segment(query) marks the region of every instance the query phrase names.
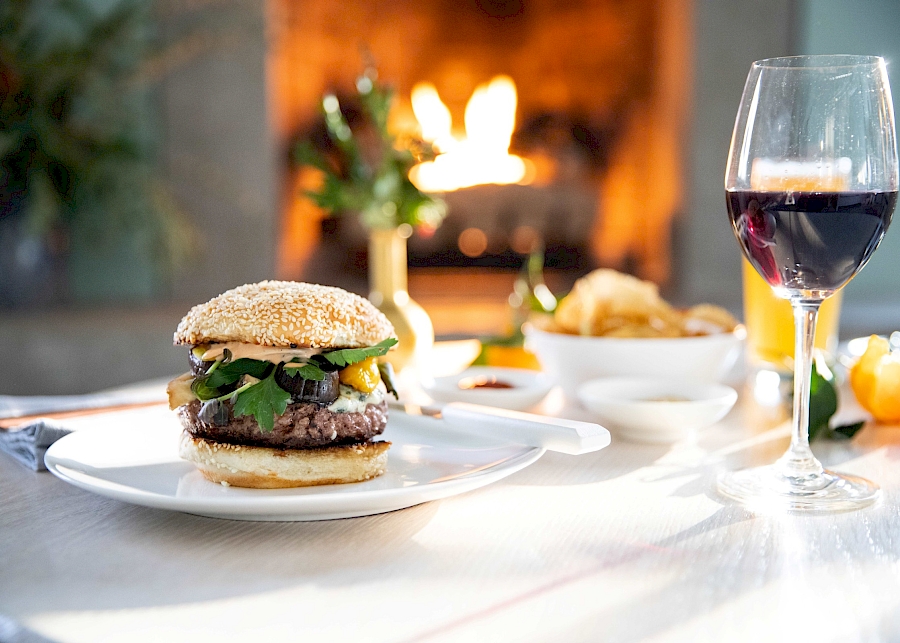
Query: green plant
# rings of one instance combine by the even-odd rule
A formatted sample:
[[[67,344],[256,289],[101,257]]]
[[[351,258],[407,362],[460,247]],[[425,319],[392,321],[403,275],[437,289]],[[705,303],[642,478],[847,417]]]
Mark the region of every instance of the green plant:
[[[0,218],[22,216],[30,233],[57,239],[64,255],[100,256],[127,238],[130,251],[144,254],[162,272],[174,266],[185,251],[186,227],[156,173],[154,163],[154,135],[147,87],[138,81],[138,68],[152,47],[149,5],[139,0],[5,0],[0,7]]]
[[[375,70],[369,68],[356,82],[358,106],[343,106],[335,94],[325,94],[321,107],[326,135],[318,140],[303,140],[296,145],[294,158],[298,164],[315,167],[324,174],[322,188],[305,194],[330,215],[359,214],[366,227],[388,229],[401,225],[438,227],[446,213],[445,204],[440,200],[419,191],[408,177],[409,171],[416,163],[433,158],[434,153],[430,145],[414,137],[397,137],[388,130],[388,119],[394,92],[377,82]]]
[[[838,392],[834,380],[834,375],[822,359],[812,363],[810,394],[809,419],[809,441],[821,438],[837,440],[851,439],[864,425],[864,421],[830,427],[832,417],[838,410]],[[821,365],[821,369],[816,365]]]

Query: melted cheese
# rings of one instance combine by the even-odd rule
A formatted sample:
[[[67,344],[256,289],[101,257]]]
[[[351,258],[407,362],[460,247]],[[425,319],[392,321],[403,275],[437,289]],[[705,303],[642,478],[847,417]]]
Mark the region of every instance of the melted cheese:
[[[330,411],[337,413],[344,413],[363,412],[368,404],[380,404],[384,399],[386,390],[383,384],[380,382],[376,389],[370,393],[365,393],[343,384],[339,386],[339,397],[332,404],[327,407]]]

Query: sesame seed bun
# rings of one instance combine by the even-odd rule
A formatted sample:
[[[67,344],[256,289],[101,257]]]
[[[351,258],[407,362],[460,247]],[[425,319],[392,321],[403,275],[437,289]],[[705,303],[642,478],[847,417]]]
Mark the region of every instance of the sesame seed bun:
[[[204,477],[213,482],[242,487],[271,489],[359,482],[384,474],[390,442],[370,442],[310,449],[278,449],[222,443],[192,437],[186,430],[182,435],[179,453],[181,457],[194,463]]]
[[[350,348],[371,346],[395,335],[393,327],[384,315],[366,299],[338,288],[306,283],[281,281],[265,281],[233,288],[205,303],[193,307],[181,321],[174,335],[174,343],[195,345],[224,342],[239,342],[265,346],[319,348]]]

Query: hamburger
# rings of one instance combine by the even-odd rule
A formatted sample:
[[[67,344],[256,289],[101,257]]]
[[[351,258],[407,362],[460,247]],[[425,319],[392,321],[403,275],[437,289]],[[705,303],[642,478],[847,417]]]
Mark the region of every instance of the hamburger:
[[[168,383],[169,407],[177,411],[183,430],[179,452],[181,457],[195,464],[206,479],[228,486],[275,488],[358,482],[383,474],[390,442],[374,440],[383,432],[387,421],[387,394],[395,392],[389,365],[376,362],[397,343],[391,322],[366,299],[338,288],[298,282],[266,281],[237,287],[191,309],[176,328],[173,343],[189,347],[190,371]]]

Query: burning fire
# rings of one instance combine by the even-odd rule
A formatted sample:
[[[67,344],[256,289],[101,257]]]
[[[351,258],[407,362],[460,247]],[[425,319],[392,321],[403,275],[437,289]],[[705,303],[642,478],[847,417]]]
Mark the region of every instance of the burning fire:
[[[508,152],[512,134],[514,130],[517,99],[515,84],[509,76],[497,76],[488,83],[478,86],[469,100],[465,112],[465,137],[457,138],[453,135],[451,114],[442,101],[434,85],[420,82],[413,88],[411,97],[413,110],[421,128],[423,138],[434,145],[439,154],[434,160],[417,164],[410,172],[410,180],[423,192],[445,192],[481,184],[529,184],[534,171],[529,161]]]

